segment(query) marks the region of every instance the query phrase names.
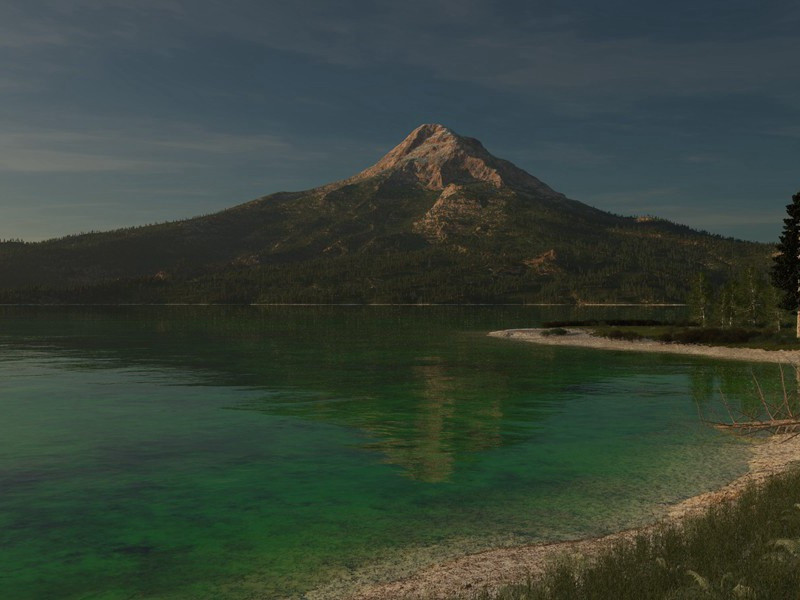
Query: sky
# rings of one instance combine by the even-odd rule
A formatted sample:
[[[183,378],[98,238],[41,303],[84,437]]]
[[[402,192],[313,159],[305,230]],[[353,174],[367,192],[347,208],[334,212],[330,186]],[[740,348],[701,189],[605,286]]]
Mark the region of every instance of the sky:
[[[421,123],[441,123],[461,134],[480,139],[491,153],[509,160],[571,198],[617,214],[658,216],[723,235],[768,242],[777,240],[791,195],[800,189],[800,5],[796,1],[610,0],[545,1],[427,0],[4,0],[0,6],[0,239],[40,240],[67,234],[160,222],[210,213],[277,191],[302,190],[349,176],[371,165]]]

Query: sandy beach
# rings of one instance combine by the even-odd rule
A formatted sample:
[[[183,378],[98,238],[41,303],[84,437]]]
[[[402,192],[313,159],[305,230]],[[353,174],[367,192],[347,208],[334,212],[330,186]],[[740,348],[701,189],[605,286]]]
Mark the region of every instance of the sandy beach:
[[[714,504],[732,500],[749,484],[760,482],[772,475],[783,471],[800,459],[800,438],[784,435],[750,441],[749,449],[748,472],[721,488],[689,498],[668,508],[665,516],[645,527],[618,532],[603,537],[490,550],[435,564],[406,578],[388,583],[365,586],[349,596],[350,600],[381,600],[387,598],[432,599],[447,599],[459,594],[468,597],[486,589],[493,591],[506,584],[524,581],[541,574],[548,563],[563,556],[579,557],[590,559],[603,549],[618,541],[631,538],[666,521],[674,521],[700,513]],[[564,336],[544,336],[541,329],[516,329],[491,332],[490,336],[550,345],[576,346],[608,350],[685,354],[740,361],[800,364],[800,351],[769,351],[757,349],[699,346],[648,341],[626,341],[595,337],[582,330],[571,329]]]
[[[748,362],[766,362],[800,364],[800,350],[766,350],[762,349],[670,343],[648,340],[619,340],[593,336],[588,331],[580,329],[567,329],[567,335],[543,335],[544,329],[511,329],[489,332],[489,336],[547,345],[571,346],[609,350],[676,354],[702,356],[718,359],[733,360]]]

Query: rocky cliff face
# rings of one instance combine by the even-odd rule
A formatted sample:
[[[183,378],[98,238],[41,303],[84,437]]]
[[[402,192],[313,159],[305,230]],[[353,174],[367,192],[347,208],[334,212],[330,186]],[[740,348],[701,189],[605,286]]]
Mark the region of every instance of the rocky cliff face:
[[[352,177],[323,187],[319,190],[326,196],[348,186],[373,183],[377,186],[412,186],[439,193],[430,209],[413,223],[413,231],[432,241],[443,241],[455,235],[473,234],[488,235],[498,228],[507,216],[506,205],[509,197],[519,193],[552,203],[569,202],[564,196],[513,164],[490,154],[478,140],[460,135],[440,124],[425,124],[418,127],[374,165]]]
[[[478,198],[467,186],[450,183],[441,193],[433,205],[422,218],[414,222],[413,228],[414,232],[421,234],[431,241],[444,241],[455,235],[491,235],[506,222],[508,217],[507,206],[508,195],[498,192],[487,198]]]

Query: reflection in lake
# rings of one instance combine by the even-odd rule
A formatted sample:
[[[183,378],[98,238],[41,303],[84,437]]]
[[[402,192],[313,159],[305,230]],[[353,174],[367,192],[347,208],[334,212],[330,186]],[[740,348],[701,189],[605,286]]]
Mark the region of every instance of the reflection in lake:
[[[800,372],[790,365],[764,363],[744,364],[733,362],[721,362],[716,364],[698,365],[689,373],[693,400],[698,404],[701,415],[707,420],[715,422],[729,423],[733,420],[754,420],[766,418],[768,409],[773,411],[773,407],[785,408],[795,414],[800,414],[800,397],[798,396]]]

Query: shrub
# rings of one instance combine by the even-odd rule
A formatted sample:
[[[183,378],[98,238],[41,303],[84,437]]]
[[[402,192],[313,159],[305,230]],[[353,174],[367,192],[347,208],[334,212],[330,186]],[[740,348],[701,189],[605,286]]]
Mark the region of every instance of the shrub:
[[[548,329],[541,332],[541,335],[546,337],[553,336],[563,336],[569,333],[566,329],[559,327]]]
[[[603,337],[616,340],[623,340],[632,341],[644,339],[642,335],[636,332],[632,331],[627,331],[619,329],[612,329],[602,333]]]

